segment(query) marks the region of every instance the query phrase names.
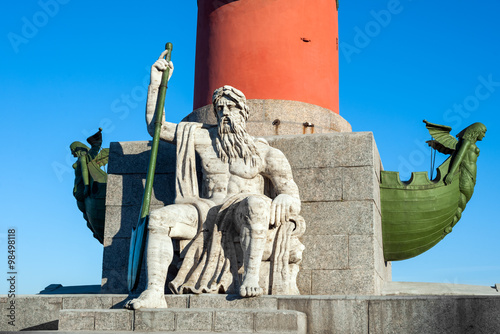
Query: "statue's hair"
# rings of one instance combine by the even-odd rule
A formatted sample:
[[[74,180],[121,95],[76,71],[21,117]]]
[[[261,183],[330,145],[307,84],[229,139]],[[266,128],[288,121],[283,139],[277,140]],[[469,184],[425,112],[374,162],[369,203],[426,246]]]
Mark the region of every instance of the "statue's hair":
[[[480,134],[485,133],[487,129],[485,125],[479,122],[475,123],[474,123],[466,128],[456,135],[457,138],[466,139],[475,142]]]
[[[246,98],[244,94],[239,90],[229,85],[224,86],[219,88],[214,91],[212,99],[213,111],[217,119],[218,116],[216,108],[216,104],[219,102],[222,97],[227,97],[234,101],[242,110],[242,116],[244,117],[245,123],[248,119],[249,115],[249,108],[246,102]]]
[[[89,151],[89,147],[86,145],[78,141],[74,141],[70,146],[70,150],[73,152],[77,151],[78,148],[87,152]]]

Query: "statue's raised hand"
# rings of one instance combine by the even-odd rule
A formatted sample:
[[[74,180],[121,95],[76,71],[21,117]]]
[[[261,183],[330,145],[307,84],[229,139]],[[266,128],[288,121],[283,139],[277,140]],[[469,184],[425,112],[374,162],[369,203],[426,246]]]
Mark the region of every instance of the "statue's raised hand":
[[[161,54],[158,60],[152,65],[151,72],[151,78],[150,76],[151,84],[154,85],[159,86],[161,82],[161,78],[164,71],[168,68],[170,68],[169,75],[169,80],[172,75],[174,70],[173,62],[167,62],[164,58],[168,51],[169,50],[164,50]]]

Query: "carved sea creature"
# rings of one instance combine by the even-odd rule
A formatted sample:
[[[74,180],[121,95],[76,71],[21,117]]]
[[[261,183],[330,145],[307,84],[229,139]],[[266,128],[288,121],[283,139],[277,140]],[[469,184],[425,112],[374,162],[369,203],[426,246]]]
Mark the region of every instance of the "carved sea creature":
[[[487,128],[481,123],[474,123],[456,135],[457,139],[450,135],[451,127],[431,123],[423,120],[433,139],[426,142],[433,148],[442,153],[451,156],[437,168],[437,176],[430,181],[427,172],[414,172],[409,180],[405,182],[401,181],[398,172],[382,171],[380,184],[384,256],[386,261],[394,261],[407,259],[418,255],[428,250],[449,234],[460,219],[467,203],[472,196],[476,180],[476,164],[479,153],[476,143],[484,138]]]

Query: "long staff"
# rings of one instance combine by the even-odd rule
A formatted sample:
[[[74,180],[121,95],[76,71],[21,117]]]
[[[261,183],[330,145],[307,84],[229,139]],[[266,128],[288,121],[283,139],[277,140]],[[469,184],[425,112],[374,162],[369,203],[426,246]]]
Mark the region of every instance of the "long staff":
[[[158,94],[155,111],[155,127],[151,150],[149,163],[140,216],[137,226],[132,229],[128,268],[128,287],[129,291],[135,290],[139,282],[140,273],[147,236],[147,229],[152,191],[157,159],[163,113],[168,80],[171,68],[167,67],[167,69],[163,72]],[[168,63],[171,59],[171,55],[173,47],[172,43],[167,43],[165,49],[168,51],[165,56],[165,59]]]

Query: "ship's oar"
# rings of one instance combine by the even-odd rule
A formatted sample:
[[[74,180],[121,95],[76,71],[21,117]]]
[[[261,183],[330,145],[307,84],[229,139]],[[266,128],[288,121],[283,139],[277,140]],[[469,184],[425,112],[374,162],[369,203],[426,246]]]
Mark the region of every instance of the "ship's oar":
[[[140,216],[136,227],[132,229],[128,268],[128,287],[129,291],[135,290],[138,284],[147,235],[147,230],[152,190],[158,151],[163,113],[168,80],[171,68],[167,67],[167,69],[163,72],[155,110],[155,127],[151,150],[147,175]],[[165,56],[166,61],[169,62],[171,58],[171,53],[173,47],[171,43],[167,43],[165,49],[168,51]]]

